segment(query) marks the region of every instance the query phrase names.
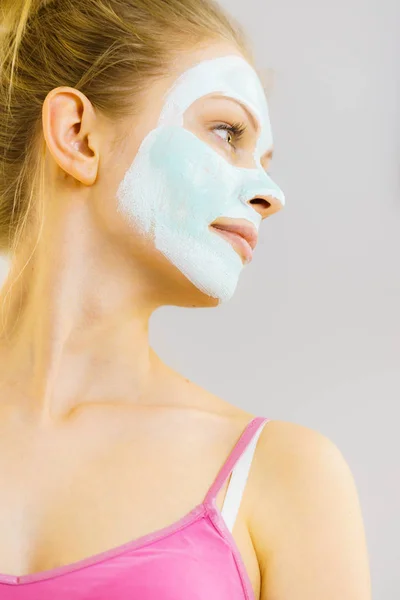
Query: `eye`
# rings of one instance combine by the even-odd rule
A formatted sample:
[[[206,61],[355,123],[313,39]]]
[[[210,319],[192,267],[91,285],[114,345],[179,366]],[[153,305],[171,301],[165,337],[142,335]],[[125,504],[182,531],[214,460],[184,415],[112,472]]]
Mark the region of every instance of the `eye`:
[[[213,129],[216,130],[223,130],[228,132],[229,140],[227,139],[228,144],[235,148],[237,147],[230,142],[233,138],[236,142],[240,140],[243,136],[246,130],[246,125],[243,123],[237,122],[232,124],[222,123]]]

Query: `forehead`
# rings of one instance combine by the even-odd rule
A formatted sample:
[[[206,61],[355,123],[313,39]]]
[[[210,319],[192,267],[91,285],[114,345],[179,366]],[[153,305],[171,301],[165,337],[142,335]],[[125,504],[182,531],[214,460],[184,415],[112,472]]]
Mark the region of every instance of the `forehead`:
[[[256,72],[243,57],[235,55],[230,55],[221,57],[204,60],[191,67],[180,75],[166,94],[158,125],[169,124],[181,125],[184,112],[199,98],[212,93],[218,93],[237,100],[246,106],[260,126],[260,134],[258,145],[261,154],[269,150],[273,142],[269,114],[268,104],[262,84]]]

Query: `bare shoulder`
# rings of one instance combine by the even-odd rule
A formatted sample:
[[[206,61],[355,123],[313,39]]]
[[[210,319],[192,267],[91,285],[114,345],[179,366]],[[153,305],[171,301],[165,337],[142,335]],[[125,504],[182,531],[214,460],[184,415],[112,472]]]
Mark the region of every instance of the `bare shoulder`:
[[[259,564],[262,582],[260,600],[295,598],[301,600],[312,598],[323,598],[327,600],[371,600],[371,592],[368,552],[360,503],[353,475],[349,466],[342,453],[333,441],[317,431],[298,424],[282,421],[270,421],[264,428],[258,441],[252,476],[252,494],[248,525]]]

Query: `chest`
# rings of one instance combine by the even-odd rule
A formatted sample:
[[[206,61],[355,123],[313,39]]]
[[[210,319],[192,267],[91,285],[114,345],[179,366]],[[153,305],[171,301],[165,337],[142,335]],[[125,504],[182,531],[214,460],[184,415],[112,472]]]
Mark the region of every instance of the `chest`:
[[[206,443],[194,433],[186,439],[181,434],[179,443],[173,442],[173,435],[153,437],[150,445],[147,441],[149,434],[124,435],[122,431],[118,436],[110,435],[106,440],[102,436],[58,435],[38,438],[26,430],[4,430],[0,440],[0,532],[0,573],[18,575],[42,572],[79,561],[136,540],[174,524],[201,502],[231,448]],[[257,558],[240,511],[232,534],[254,589],[255,597],[259,597],[260,582]],[[221,509],[228,481],[218,495],[217,504]]]

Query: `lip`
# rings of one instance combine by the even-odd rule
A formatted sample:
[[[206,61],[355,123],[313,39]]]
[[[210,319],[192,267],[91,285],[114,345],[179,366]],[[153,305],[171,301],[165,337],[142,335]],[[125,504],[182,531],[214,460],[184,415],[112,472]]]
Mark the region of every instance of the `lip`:
[[[251,262],[253,255],[253,251],[257,244],[258,238],[258,234],[256,229],[249,221],[236,219],[237,220],[222,220],[222,219],[210,225],[212,227],[221,235],[230,241],[237,251],[242,255],[246,262]]]

